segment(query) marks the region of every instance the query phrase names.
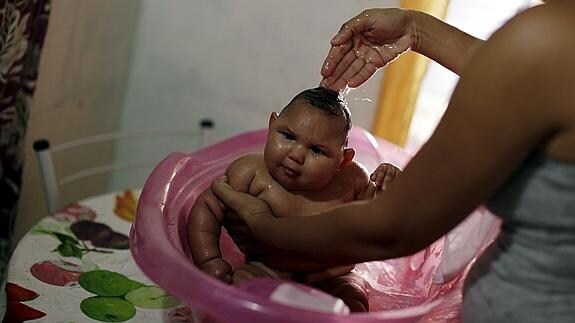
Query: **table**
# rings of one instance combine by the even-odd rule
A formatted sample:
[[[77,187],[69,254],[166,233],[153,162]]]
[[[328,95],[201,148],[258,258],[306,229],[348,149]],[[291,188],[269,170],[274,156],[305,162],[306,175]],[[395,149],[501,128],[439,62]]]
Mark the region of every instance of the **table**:
[[[72,204],[53,215],[42,219],[19,242],[8,264],[5,290],[8,298],[4,322],[95,322],[102,321],[125,322],[180,322],[187,310],[174,298],[166,294],[143,274],[134,261],[130,253],[128,235],[134,217],[139,190],[126,190],[93,197]]]

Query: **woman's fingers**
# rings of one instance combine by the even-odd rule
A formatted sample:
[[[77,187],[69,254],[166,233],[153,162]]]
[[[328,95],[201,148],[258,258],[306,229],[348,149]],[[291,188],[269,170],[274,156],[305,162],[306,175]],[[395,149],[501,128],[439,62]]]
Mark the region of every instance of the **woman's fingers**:
[[[273,216],[273,214],[266,203],[262,200],[246,193],[236,191],[227,183],[225,179],[219,178],[214,181],[211,186],[213,192],[228,208],[233,210],[240,217],[250,225],[250,220],[262,216]]]
[[[379,69],[373,63],[369,62],[367,62],[359,72],[349,79],[348,85],[353,88],[357,87],[364,83],[375,74],[375,72]]]
[[[338,64],[330,77],[327,79],[326,86],[336,91],[343,89],[347,84],[349,79],[345,79],[344,75],[346,72],[358,59],[354,51],[353,50],[349,50]],[[360,64],[361,62],[356,63]],[[348,76],[350,77],[354,75]]]
[[[335,47],[344,44],[344,43],[349,42],[353,35],[353,31],[349,29],[349,28],[345,23],[340,29],[340,31],[331,39],[330,44]]]
[[[224,176],[214,180],[211,185],[211,188],[215,195],[228,207],[232,209],[237,211],[238,208],[242,207],[244,200],[243,193],[235,191],[227,182],[227,178]]]
[[[352,49],[352,42],[348,42],[337,46],[333,46],[330,50],[322,66],[321,73],[324,78],[330,78],[337,79],[342,72],[339,75],[335,74],[336,70],[342,63],[349,65],[354,56],[348,56]]]
[[[356,42],[358,43],[347,51],[340,61],[336,63],[336,60],[328,57],[326,63],[330,70],[328,74],[325,64],[323,70],[323,76],[330,75],[322,81],[321,86],[339,91],[347,86],[354,88],[362,84],[374,75],[377,70],[385,65],[384,59],[376,49],[371,46],[366,45],[361,42]],[[340,55],[342,52],[338,52]]]

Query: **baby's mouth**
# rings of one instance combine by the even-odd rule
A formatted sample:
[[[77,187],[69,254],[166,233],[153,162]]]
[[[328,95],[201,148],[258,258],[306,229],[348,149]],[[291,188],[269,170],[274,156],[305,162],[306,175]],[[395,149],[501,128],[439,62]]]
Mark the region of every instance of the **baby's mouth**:
[[[285,174],[289,177],[294,177],[299,175],[299,172],[289,167],[283,165],[281,166],[284,173]]]

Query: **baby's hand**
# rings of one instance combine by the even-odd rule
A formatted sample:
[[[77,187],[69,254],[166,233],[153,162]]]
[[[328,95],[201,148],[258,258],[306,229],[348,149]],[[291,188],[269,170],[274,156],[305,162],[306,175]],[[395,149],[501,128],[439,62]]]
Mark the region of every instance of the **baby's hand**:
[[[381,163],[371,175],[370,178],[375,184],[377,191],[381,191],[388,187],[389,185],[401,171],[400,169],[393,165],[388,163]]]
[[[214,258],[202,264],[200,267],[201,270],[211,276],[225,282],[229,284],[232,283],[232,268],[230,264],[221,258]]]

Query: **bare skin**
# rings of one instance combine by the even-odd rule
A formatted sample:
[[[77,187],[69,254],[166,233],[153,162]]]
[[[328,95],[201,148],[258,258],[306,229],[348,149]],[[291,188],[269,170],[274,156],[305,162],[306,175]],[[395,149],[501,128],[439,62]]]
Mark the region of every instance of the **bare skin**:
[[[364,167],[353,161],[354,151],[343,147],[345,136],[340,120],[324,115],[324,113],[299,102],[297,107],[292,107],[289,112],[280,117],[274,113],[270,118],[270,128],[264,154],[245,155],[231,163],[225,172],[230,184],[235,190],[249,194],[268,206],[275,217],[311,216],[329,210],[340,204],[360,199],[372,199],[378,187],[386,186],[397,175],[397,169],[389,164],[382,164],[372,176],[375,183],[371,182]],[[343,299],[352,311],[368,311],[367,287],[361,278],[352,273],[353,265],[335,268],[330,265],[313,261],[303,261],[297,253],[285,252],[272,248],[259,248],[251,241],[242,240],[246,233],[234,231],[234,217],[226,214],[228,210],[215,196],[209,188],[199,196],[190,213],[188,220],[188,235],[193,261],[205,272],[230,284],[257,277],[276,277],[296,280],[314,286]],[[234,271],[222,257],[219,247],[221,228],[226,223],[235,242],[246,256],[247,263]],[[252,263],[256,261],[272,269],[274,274]]]
[[[575,27],[575,4],[559,1],[526,10],[508,22],[485,43],[473,47],[464,62],[459,62],[443,48],[428,39],[419,40],[416,50],[436,60],[444,60],[445,66],[462,66],[454,69],[461,77],[445,114],[431,138],[417,154],[385,194],[378,195],[374,200],[351,202],[312,217],[273,218],[265,204],[259,203],[247,195],[234,192],[224,179],[214,183],[212,187],[215,193],[244,220],[257,240],[272,247],[290,251],[314,260],[339,265],[405,256],[422,249],[453,228],[481,203],[485,202],[500,189],[531,153],[540,152],[549,157],[569,163],[575,163],[575,59],[575,44],[572,40]],[[425,26],[428,30],[443,30],[444,34],[433,37],[459,39],[459,31],[435,25],[444,23],[430,19]],[[368,78],[362,76],[356,79],[356,86]],[[351,82],[347,76],[342,82]]]

